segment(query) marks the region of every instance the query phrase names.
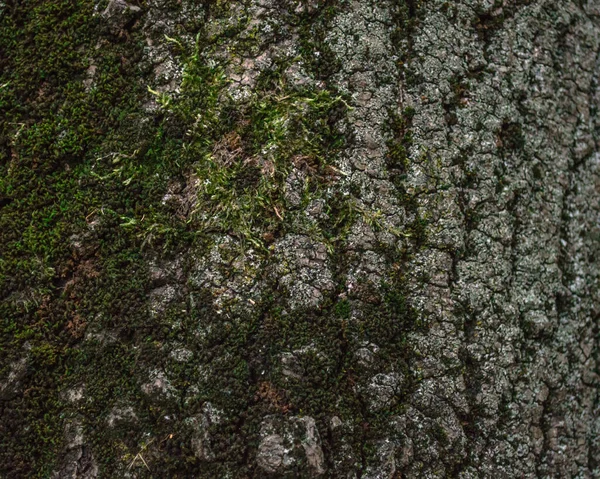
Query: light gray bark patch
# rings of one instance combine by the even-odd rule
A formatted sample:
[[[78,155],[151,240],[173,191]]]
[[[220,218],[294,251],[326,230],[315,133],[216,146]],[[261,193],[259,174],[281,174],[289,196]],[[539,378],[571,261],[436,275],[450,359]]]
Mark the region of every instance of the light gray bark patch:
[[[257,454],[257,465],[267,473],[272,473],[284,474],[287,470],[288,474],[292,469],[312,477],[318,477],[325,473],[325,460],[321,444],[321,439],[314,418],[309,416],[282,418],[268,416],[262,422],[260,434],[261,438]]]
[[[119,34],[130,22],[135,20],[142,12],[142,9],[136,5],[128,3],[124,0],[110,0],[110,1],[106,8],[102,13],[102,17],[106,20],[110,31],[114,34]]]
[[[60,469],[52,475],[54,479],[94,479],[98,477],[98,467],[91,451],[90,446],[85,444],[81,422],[76,420],[66,424],[64,432],[65,441],[66,445],[62,456]]]
[[[427,375],[434,374],[427,390],[420,387],[416,394],[441,398],[450,404],[471,438],[468,448],[460,447],[468,459],[452,470],[447,456],[437,456],[444,442],[435,438],[428,448],[415,446],[415,460],[421,457],[421,466],[405,469],[409,478],[441,471],[461,473],[466,477],[503,475],[533,477],[544,475],[571,477],[591,475],[597,466],[588,459],[595,446],[589,440],[597,388],[582,380],[583,371],[597,366],[582,362],[581,345],[594,327],[597,301],[597,275],[585,272],[577,258],[596,248],[575,231],[596,221],[595,207],[581,200],[580,184],[598,182],[593,151],[598,149],[597,128],[591,118],[597,99],[598,19],[574,4],[551,5],[545,2],[514,5],[483,6],[480,2],[462,2],[448,7],[423,9],[413,40],[412,73],[417,80],[407,92],[415,111],[408,183],[423,193],[418,201],[434,220],[427,229],[431,245],[412,261],[414,300],[431,326],[426,335],[415,335]],[[433,411],[419,409],[437,423]],[[572,287],[586,289],[584,294],[573,294]],[[549,396],[537,393],[549,385]],[[423,162],[424,152],[436,162]],[[430,271],[425,283],[421,272]]]
[[[274,245],[273,249],[276,260],[274,271],[278,278],[279,284],[288,292],[290,308],[295,309],[301,307],[317,307],[322,301],[325,294],[332,291],[335,287],[329,265],[327,249],[325,245],[317,242],[306,236],[300,235],[288,235]]]

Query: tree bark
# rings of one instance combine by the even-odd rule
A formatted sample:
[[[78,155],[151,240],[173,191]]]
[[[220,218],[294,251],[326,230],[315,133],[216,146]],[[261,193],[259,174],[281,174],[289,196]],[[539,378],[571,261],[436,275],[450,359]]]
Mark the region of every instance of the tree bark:
[[[0,473],[3,477],[99,478],[104,477],[270,477],[395,478],[600,477],[599,329],[600,305],[600,7],[595,1],[497,0],[297,0],[227,0],[57,1],[0,2],[0,433]]]

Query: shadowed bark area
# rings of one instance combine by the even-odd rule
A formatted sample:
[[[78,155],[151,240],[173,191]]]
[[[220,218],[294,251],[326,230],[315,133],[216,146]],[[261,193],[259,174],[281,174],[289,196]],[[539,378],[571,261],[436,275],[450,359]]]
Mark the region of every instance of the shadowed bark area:
[[[8,478],[192,478],[425,478],[600,477],[599,332],[600,184],[600,9],[594,1],[485,0],[303,0],[280,2],[269,0],[72,0],[0,2],[0,476]]]

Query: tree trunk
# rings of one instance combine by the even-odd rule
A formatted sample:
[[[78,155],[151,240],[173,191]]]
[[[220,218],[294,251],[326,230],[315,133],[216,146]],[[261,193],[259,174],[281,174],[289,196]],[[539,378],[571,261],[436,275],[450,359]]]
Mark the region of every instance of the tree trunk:
[[[600,477],[599,328],[600,194],[600,7],[595,0],[435,0],[139,0],[35,0],[0,4],[0,475],[7,478],[228,477],[434,478]]]

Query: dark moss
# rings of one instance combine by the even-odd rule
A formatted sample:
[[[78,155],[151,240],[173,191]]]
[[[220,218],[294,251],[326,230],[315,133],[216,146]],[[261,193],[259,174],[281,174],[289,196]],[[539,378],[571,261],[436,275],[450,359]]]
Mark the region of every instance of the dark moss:
[[[86,443],[104,478],[119,475],[127,462],[139,477],[152,477],[135,455],[141,452],[153,469],[169,477],[223,477],[229,470],[248,477],[260,475],[250,463],[255,454],[261,419],[267,413],[314,416],[323,432],[331,414],[360,425],[363,435],[349,440],[358,458],[371,456],[370,446],[389,425],[389,415],[399,410],[412,382],[385,411],[370,412],[357,388],[370,378],[353,353],[367,341],[382,344],[377,369],[398,370],[410,378],[411,350],[405,337],[418,326],[410,306],[406,304],[402,277],[375,294],[358,321],[351,317],[356,298],[342,298],[346,234],[359,215],[349,198],[331,186],[341,174],[331,167],[348,140],[339,130],[347,112],[347,100],[327,83],[339,66],[324,41],[331,20],[339,7],[336,2],[320,2],[316,11],[303,13],[290,20],[300,34],[301,51],[309,71],[326,87],[292,87],[284,82],[285,61],[260,76],[252,98],[241,105],[228,99],[228,84],[222,65],[206,62],[219,45],[241,35],[245,22],[209,39],[203,21],[228,13],[227,2],[208,2],[207,17],[186,29],[200,29],[199,46],[173,46],[171,53],[186,67],[180,94],[151,94],[140,80],[151,71],[138,69],[145,42],[139,24],[129,23],[123,36],[107,32],[91,1],[63,2],[28,1],[0,20],[0,67],[0,246],[0,372],[5,379],[13,363],[25,358],[27,367],[13,397],[0,397],[0,475],[8,477],[47,477],[62,465],[65,425],[74,420],[81,422]],[[204,253],[212,246],[212,233],[229,234],[258,247],[264,258],[269,256],[268,242],[296,228],[282,207],[286,175],[295,167],[308,175],[304,207],[317,197],[326,203],[314,233],[329,246],[337,286],[318,309],[287,312],[275,279],[264,274],[268,292],[252,314],[223,315],[214,309],[212,292],[186,283],[187,263],[180,267],[176,298],[157,313],[149,312],[150,299],[163,284],[151,278],[149,259],[169,260]],[[200,413],[207,401],[223,412],[223,422],[211,429],[212,464],[195,457],[191,441],[195,430],[184,420]],[[390,146],[389,167],[399,185],[408,160],[411,111],[407,110],[394,124],[396,138]],[[185,184],[193,173],[199,178],[198,205],[185,213],[162,199],[175,182]],[[312,345],[298,360],[304,376],[290,379],[280,369],[280,354]],[[164,372],[172,388],[172,397],[144,392],[152,371]],[[131,405],[137,419],[107,423],[114,408]],[[173,344],[180,344],[194,357],[190,362],[175,362],[168,357]],[[263,47],[251,35],[235,44],[235,52],[254,52]],[[85,401],[71,404],[62,393],[83,386]],[[415,219],[415,244],[424,243],[425,227]],[[82,84],[91,61],[97,69],[89,89]],[[143,105],[153,99],[162,107],[155,113],[148,112]],[[325,452],[329,454],[334,446],[323,436]],[[415,12],[409,5],[404,11],[411,19]],[[415,206],[407,194],[405,204]]]
[[[522,151],[525,145],[525,141],[521,126],[519,123],[508,121],[502,123],[501,129],[498,135],[498,145],[501,150],[507,152]]]
[[[412,144],[412,137],[411,133],[412,119],[414,115],[414,109],[407,107],[400,116],[392,112],[390,113],[391,121],[391,128],[393,135],[392,139],[388,143],[388,150],[386,156],[386,165],[392,179],[398,186],[401,186],[405,176],[409,160],[409,149]]]

